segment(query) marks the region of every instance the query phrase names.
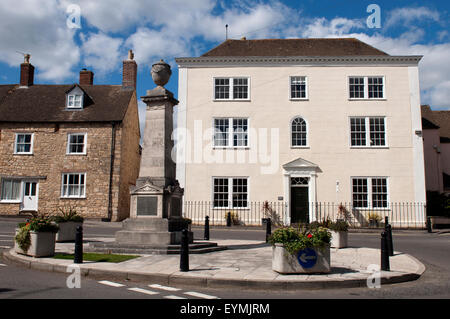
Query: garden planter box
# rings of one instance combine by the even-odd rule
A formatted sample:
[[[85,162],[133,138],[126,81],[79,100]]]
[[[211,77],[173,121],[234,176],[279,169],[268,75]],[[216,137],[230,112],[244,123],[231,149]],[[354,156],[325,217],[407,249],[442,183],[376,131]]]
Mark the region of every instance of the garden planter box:
[[[34,257],[47,257],[54,256],[55,250],[55,243],[56,233],[52,232],[37,232],[31,231],[30,234],[31,244],[27,251],[23,251],[15,241],[15,252],[26,255]],[[18,233],[18,229],[16,229],[16,234]]]
[[[76,222],[70,221],[68,222],[62,222],[58,224],[59,228],[59,230],[57,234],[56,235],[56,241],[59,242],[71,241],[75,241],[76,234],[76,230],[78,226],[82,226],[83,222]]]
[[[331,236],[332,234],[331,243],[331,247],[336,248],[344,248],[348,246],[348,231],[336,231],[330,230]]]
[[[295,255],[290,254],[284,247],[282,244],[276,244],[273,246],[272,257],[272,270],[282,274],[287,274],[318,273],[329,273],[331,269],[330,264],[330,246],[309,248],[301,251]]]

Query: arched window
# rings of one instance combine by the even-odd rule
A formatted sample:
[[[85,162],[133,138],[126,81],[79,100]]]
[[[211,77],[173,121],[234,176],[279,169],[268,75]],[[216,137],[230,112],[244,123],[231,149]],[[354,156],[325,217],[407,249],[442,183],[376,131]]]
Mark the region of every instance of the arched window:
[[[307,126],[306,122],[303,118],[299,117],[297,117],[292,120],[291,129],[291,144],[293,147],[300,146],[307,146]]]

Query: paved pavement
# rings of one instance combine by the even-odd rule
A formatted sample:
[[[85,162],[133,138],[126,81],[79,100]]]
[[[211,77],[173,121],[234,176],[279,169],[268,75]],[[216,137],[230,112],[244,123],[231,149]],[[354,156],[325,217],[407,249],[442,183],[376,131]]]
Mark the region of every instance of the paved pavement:
[[[223,251],[189,256],[190,266],[190,272],[179,272],[180,256],[176,255],[145,255],[138,258],[117,264],[107,263],[86,262],[79,266],[83,275],[96,278],[126,280],[140,282],[145,281],[165,285],[192,286],[214,288],[222,287],[235,288],[266,289],[280,289],[284,290],[355,287],[366,287],[369,277],[376,275],[369,269],[369,265],[380,265],[380,250],[371,248],[357,248],[331,249],[331,274],[293,275],[281,275],[271,270],[272,248],[264,242],[251,240],[214,240],[220,245],[226,246],[230,249]],[[425,270],[425,266],[414,257],[396,251],[394,256],[390,258],[391,271],[387,272],[383,271],[379,273],[382,284],[403,282],[418,279]],[[64,260],[49,258],[34,258],[17,254],[12,250],[4,251],[4,258],[9,261],[17,262],[29,268],[63,273],[67,273],[67,267],[72,264],[72,260]],[[56,252],[73,252],[74,243],[56,243]],[[98,241],[114,241],[112,237],[88,238]]]

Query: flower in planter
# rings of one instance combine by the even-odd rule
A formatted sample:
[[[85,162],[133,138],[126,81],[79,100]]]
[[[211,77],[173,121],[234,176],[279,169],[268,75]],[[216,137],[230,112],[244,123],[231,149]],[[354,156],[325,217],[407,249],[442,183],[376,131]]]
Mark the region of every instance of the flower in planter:
[[[19,230],[16,236],[15,235],[15,240],[21,249],[26,252],[29,248],[31,244],[31,240],[30,233],[31,231],[36,232],[52,232],[56,233],[59,227],[49,217],[44,214],[40,214],[32,218],[25,223],[19,223]]]
[[[305,249],[305,248],[322,247],[329,245],[331,238],[331,234],[327,228],[321,227],[316,228],[308,230],[304,229],[295,229],[291,227],[282,227],[278,229],[270,236],[269,241],[274,246],[276,243],[283,244],[286,249],[289,253],[294,255],[301,250]]]

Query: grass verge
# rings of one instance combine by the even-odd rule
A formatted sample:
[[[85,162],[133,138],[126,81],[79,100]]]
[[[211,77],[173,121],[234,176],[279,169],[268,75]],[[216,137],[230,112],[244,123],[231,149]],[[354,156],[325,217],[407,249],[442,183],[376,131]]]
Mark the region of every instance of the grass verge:
[[[83,253],[83,261],[105,262],[118,263],[132,259],[140,257],[141,256],[131,255],[125,255],[111,254],[89,253]],[[56,259],[74,259],[74,254],[58,253],[53,257]]]

